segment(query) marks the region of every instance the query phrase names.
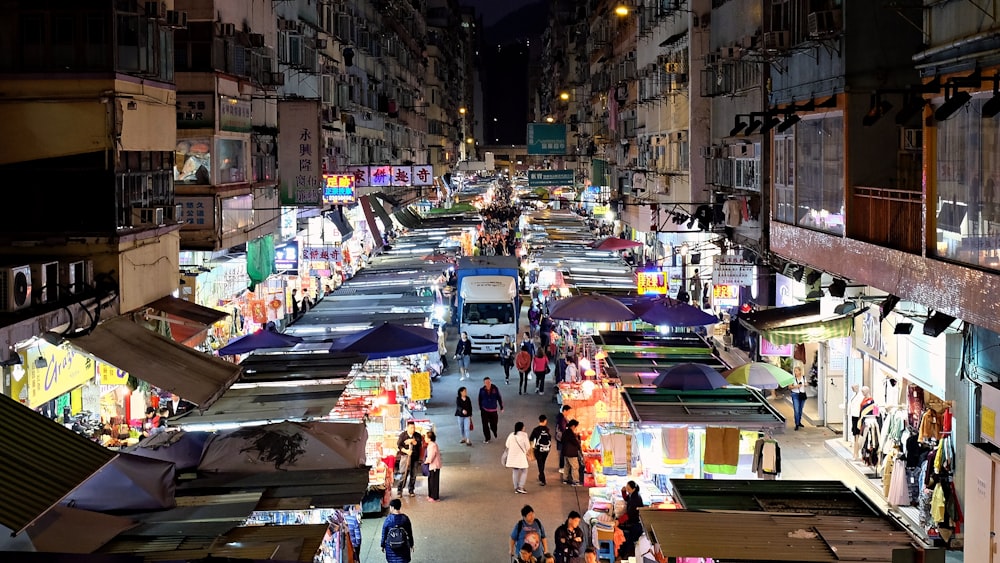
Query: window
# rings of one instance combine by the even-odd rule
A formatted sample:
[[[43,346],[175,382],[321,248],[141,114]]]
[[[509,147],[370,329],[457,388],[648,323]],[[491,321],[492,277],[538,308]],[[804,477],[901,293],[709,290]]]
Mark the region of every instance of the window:
[[[238,230],[251,228],[254,224],[253,217],[253,196],[247,195],[221,199],[222,215],[222,233],[229,233]]]
[[[1000,270],[1000,116],[982,120],[982,105],[991,97],[992,93],[977,95],[962,109],[946,120],[938,123],[937,144],[935,157],[937,171],[936,202],[928,202],[935,214],[937,239],[936,247],[931,250],[938,256],[964,263]],[[933,103],[939,104],[944,101],[940,98]]]
[[[842,115],[837,111],[808,118],[804,117],[796,126],[796,174],[795,181],[797,210],[796,224],[806,227],[842,235],[844,231],[843,213],[844,201],[844,143]]]
[[[774,187],[774,219],[778,221],[791,224],[795,224],[794,177],[795,156],[794,147],[794,133],[774,137],[774,170],[773,175]]]

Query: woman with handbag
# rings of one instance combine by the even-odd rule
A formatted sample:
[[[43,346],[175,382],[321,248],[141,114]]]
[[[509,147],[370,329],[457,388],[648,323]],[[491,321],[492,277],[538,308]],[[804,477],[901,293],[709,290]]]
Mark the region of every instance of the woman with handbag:
[[[518,420],[515,424],[513,433],[508,435],[502,460],[504,466],[512,469],[512,478],[515,489],[515,493],[526,494],[525,486],[529,464],[529,452],[531,448],[527,433],[524,430],[524,423]]]
[[[536,379],[536,391],[538,395],[542,395],[544,392],[544,386],[545,376],[549,371],[549,363],[544,351],[540,347],[532,359],[532,370]]]
[[[426,443],[425,448],[425,456],[424,463],[427,467],[428,473],[427,477],[428,499],[429,502],[439,502],[441,460],[440,450],[436,442],[436,433],[433,431],[428,431],[425,436]]]

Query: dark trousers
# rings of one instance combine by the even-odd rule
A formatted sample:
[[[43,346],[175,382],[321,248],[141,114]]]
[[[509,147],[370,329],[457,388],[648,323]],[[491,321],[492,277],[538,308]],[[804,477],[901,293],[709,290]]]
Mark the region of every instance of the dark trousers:
[[[538,472],[538,479],[542,484],[546,484],[545,471],[545,466],[547,458],[549,452],[540,452],[536,449],[535,453],[536,461]]]
[[[481,410],[481,420],[484,438],[484,440],[491,440],[491,434],[493,438],[497,438],[498,415],[498,411],[491,411]]]
[[[428,490],[428,497],[435,500],[439,500],[440,480],[440,469],[431,469],[429,471],[427,484]]]
[[[509,383],[510,377],[510,372],[512,367],[512,363],[502,362],[503,370],[504,368],[505,379],[505,383]]]
[[[414,492],[416,476],[420,468],[417,468],[415,463],[410,462],[416,460],[408,455],[403,455],[400,459],[399,463],[401,471],[401,476],[398,488],[398,491],[401,495],[404,486],[407,486],[409,492]]]
[[[527,393],[527,378],[528,372],[524,371],[519,371],[519,393]]]
[[[557,452],[559,463],[559,468],[560,470],[564,469],[565,465],[565,460],[561,452],[562,448],[561,447],[561,442],[557,441],[556,443],[557,447]]]
[[[540,394],[544,392],[544,385],[546,373],[542,372],[535,372],[536,386],[536,391]]]

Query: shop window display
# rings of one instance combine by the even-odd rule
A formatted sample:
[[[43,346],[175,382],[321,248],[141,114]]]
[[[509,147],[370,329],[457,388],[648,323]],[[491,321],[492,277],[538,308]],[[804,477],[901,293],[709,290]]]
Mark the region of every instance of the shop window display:
[[[247,177],[245,152],[246,144],[244,141],[236,139],[223,139],[221,138],[216,141],[216,151],[218,166],[218,184],[245,182]]]
[[[207,138],[179,140],[176,146],[174,169],[174,181],[178,183],[202,185],[212,185],[211,172],[211,140]]]

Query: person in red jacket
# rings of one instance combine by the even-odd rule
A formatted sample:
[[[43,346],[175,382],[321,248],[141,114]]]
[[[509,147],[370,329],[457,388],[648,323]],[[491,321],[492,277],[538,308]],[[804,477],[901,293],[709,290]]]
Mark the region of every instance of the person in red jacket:
[[[527,394],[527,381],[528,373],[532,368],[532,355],[527,349],[523,348],[517,353],[514,363],[519,375],[519,395]]]
[[[544,392],[544,386],[545,376],[549,371],[549,366],[548,359],[543,350],[544,349],[539,348],[536,353],[531,362],[531,367],[536,379],[536,391],[538,395],[542,395]]]

